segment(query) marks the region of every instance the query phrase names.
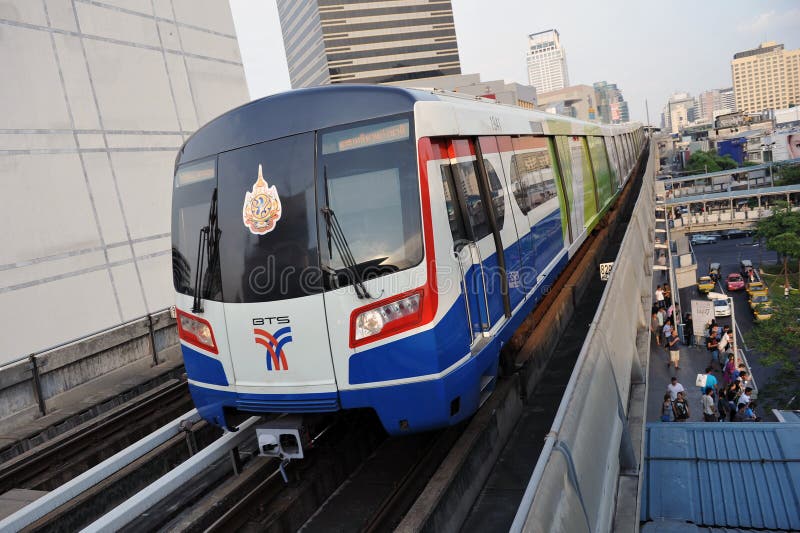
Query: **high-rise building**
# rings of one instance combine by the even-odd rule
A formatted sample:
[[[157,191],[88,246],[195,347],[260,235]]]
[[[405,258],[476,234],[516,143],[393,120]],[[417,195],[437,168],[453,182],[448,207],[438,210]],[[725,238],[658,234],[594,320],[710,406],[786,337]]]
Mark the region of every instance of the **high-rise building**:
[[[675,93],[670,98],[664,109],[663,116],[664,128],[673,133],[679,132],[695,120],[695,112],[696,104],[695,99],[687,93]]]
[[[610,84],[605,81],[593,83],[595,93],[599,118],[603,123],[612,124],[624,123],[630,120],[628,104],[624,99],[616,84]]]
[[[529,84],[535,87],[538,94],[554,91],[569,86],[569,82],[565,49],[561,46],[559,32],[555,30],[548,30],[529,35],[529,48],[527,54],[527,61],[529,80]]]
[[[576,85],[545,93],[537,94],[538,108],[547,112],[568,116],[584,120],[597,120],[595,103],[596,97],[594,89],[590,86],[586,85]]]
[[[713,122],[715,114],[722,114],[733,113],[735,110],[735,103],[732,88],[714,89],[709,91],[705,91],[699,94],[695,102],[695,120],[701,120],[705,122]]]
[[[722,89],[720,91],[720,101],[721,107],[720,111],[728,110],[729,114],[730,113],[737,111],[735,99],[735,95],[733,87]]]
[[[451,0],[423,2],[416,0],[374,0],[367,3],[360,0],[277,0],[277,4],[292,87],[296,88],[335,83],[381,83],[461,73]]]
[[[758,48],[736,53],[731,63],[736,110],[748,113],[759,113],[766,110],[786,108],[800,104],[800,49],[788,51],[784,49],[784,45],[773,42],[761,43]]]

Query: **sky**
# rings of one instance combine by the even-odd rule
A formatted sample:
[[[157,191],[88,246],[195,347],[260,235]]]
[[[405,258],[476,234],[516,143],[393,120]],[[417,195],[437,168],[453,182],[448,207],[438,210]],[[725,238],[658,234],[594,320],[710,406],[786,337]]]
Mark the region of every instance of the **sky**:
[[[646,100],[651,124],[659,124],[661,112],[670,95],[676,92],[688,92],[694,96],[705,90],[732,86],[730,64],[734,53],[754,48],[764,41],[783,43],[787,49],[800,48],[800,0],[546,0],[452,0],[462,73],[480,73],[482,80],[504,79],[508,82],[528,83],[525,56],[528,34],[557,28],[566,51],[570,84],[590,84],[602,80],[617,84],[628,104],[632,120],[646,122]],[[253,99],[291,89],[275,0],[230,0],[250,94]]]

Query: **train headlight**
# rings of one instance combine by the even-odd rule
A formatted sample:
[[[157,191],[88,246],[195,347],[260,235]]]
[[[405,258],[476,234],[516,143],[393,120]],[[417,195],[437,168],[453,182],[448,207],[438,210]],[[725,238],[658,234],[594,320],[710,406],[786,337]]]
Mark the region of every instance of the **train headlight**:
[[[188,343],[216,354],[218,351],[214,336],[213,331],[209,322],[201,318],[189,314],[177,309],[177,322],[179,338]]]
[[[419,323],[421,316],[422,291],[416,291],[410,294],[405,293],[388,300],[384,300],[365,308],[357,309],[351,316],[351,346],[354,347],[361,344],[389,336],[414,327]]]

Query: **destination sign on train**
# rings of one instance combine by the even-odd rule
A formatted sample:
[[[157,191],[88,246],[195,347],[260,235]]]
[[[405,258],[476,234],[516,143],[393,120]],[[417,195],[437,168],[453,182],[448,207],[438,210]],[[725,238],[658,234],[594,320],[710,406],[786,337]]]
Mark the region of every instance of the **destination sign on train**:
[[[323,135],[323,154],[328,154],[408,139],[409,135],[409,125],[408,120],[404,119],[387,123],[376,124],[330,133]]]

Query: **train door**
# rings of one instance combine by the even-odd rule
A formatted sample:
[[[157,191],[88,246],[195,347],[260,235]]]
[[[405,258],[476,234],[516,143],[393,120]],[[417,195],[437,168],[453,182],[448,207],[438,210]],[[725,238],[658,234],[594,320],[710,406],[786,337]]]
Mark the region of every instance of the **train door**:
[[[458,259],[471,316],[473,339],[480,336],[489,337],[510,315],[510,305],[505,257],[500,230],[504,217],[498,217],[499,212],[504,212],[504,198],[502,185],[496,173],[488,174],[478,145],[476,157],[476,143],[467,139],[454,139],[449,142],[450,170],[444,178],[449,181],[450,193],[455,196],[463,217],[464,235],[457,238],[454,251]]]
[[[490,189],[505,260],[505,271],[507,282],[510,308],[514,309],[524,298],[526,293],[521,280],[522,274],[522,261],[523,251],[520,237],[526,233],[525,225],[518,224],[514,210],[510,207],[513,201],[510,197],[506,198],[505,191],[510,191],[508,170],[512,151],[511,138],[506,136],[491,136],[478,138],[480,151],[482,155]]]

